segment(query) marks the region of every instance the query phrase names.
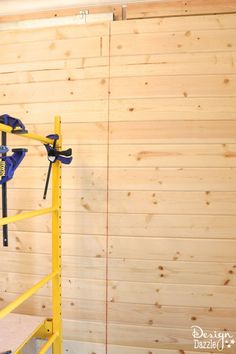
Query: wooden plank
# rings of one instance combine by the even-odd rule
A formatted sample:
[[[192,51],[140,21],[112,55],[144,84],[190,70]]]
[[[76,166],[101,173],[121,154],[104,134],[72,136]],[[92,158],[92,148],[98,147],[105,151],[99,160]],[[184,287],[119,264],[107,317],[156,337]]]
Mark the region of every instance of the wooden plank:
[[[187,167],[236,167],[236,144],[214,144],[210,145],[192,144],[178,144],[174,145],[166,144],[154,144],[144,145],[140,144],[136,145],[128,144],[126,145],[110,145],[110,151],[109,155],[110,159],[109,164],[112,167],[154,167],[158,166],[160,168],[166,167],[177,168],[181,166],[182,168]]]
[[[1,271],[7,274],[9,271],[9,265],[11,265],[11,271],[17,273],[28,273],[30,268],[32,274],[43,276],[47,274],[51,263],[51,256],[48,254],[39,254],[27,252],[21,253],[20,250],[16,250],[13,246],[14,240],[11,232],[10,247],[10,252],[3,250],[2,246],[0,252],[1,256],[0,261],[1,267]],[[47,242],[44,243],[47,244]],[[50,245],[49,246],[50,249]]]
[[[62,119],[63,124],[63,128],[68,123],[78,123],[101,122],[107,119],[107,100],[95,100],[91,106],[91,101],[82,101],[78,102],[72,101],[64,102],[60,102],[60,112]],[[25,124],[34,124],[41,125],[42,123],[47,124],[53,121],[53,117],[55,116],[55,112],[58,112],[58,102],[49,102],[45,103],[30,103],[1,105],[2,112],[8,112],[8,114],[14,117],[18,117],[22,119]]]
[[[205,214],[220,215],[235,215],[236,206],[235,203],[235,192],[184,192],[180,191],[176,192],[157,192],[156,190],[148,191],[138,191],[136,190],[131,192],[127,190],[128,191],[111,191],[109,194],[109,211],[113,213],[145,213],[168,214],[197,214],[201,215]]]
[[[191,238],[231,238],[235,239],[235,231],[236,223],[235,216],[217,215],[168,215],[150,214],[146,213],[142,214],[129,214],[111,213],[109,216],[109,225],[110,235],[130,236],[167,237],[180,238],[184,237]]]
[[[203,323],[204,319],[203,318],[209,309],[191,309],[185,308],[186,314],[183,314],[184,308],[179,308],[173,309],[163,306],[162,311],[164,312],[160,314],[161,322],[163,321],[165,316],[168,316],[172,311],[179,315],[179,320],[186,317],[192,313],[198,315],[197,319]],[[21,307],[21,311],[24,309],[25,312],[29,312],[31,308],[35,312],[41,311],[41,313],[47,314],[50,309],[50,305],[48,299],[44,297],[44,298],[37,296],[37,304],[34,300],[35,306],[33,309],[32,305],[22,306]],[[86,306],[89,307],[89,303],[83,300],[84,301],[75,301],[73,306],[67,301],[63,301],[63,307],[68,314],[69,307],[75,308],[75,311],[77,311],[77,306],[81,303],[82,314],[84,313],[84,309]],[[143,310],[144,308],[148,309],[149,305],[139,305],[119,304],[115,305],[121,307],[121,311],[126,307],[131,311],[135,308],[140,311],[141,307]],[[147,325],[140,325],[144,328],[144,333],[148,333],[148,330],[155,328],[155,324],[148,323]],[[217,314],[224,313],[225,316],[228,309],[223,309],[219,310],[214,313],[215,309],[211,309],[217,321]],[[88,319],[83,321],[80,319],[75,321],[72,319],[68,321],[73,321],[75,325],[77,321],[78,321],[77,326],[81,327],[81,324],[91,320]],[[152,314],[154,318],[153,323],[155,320],[155,314],[159,314],[161,310],[156,307],[153,309]],[[99,308],[99,304],[97,301],[93,310],[97,309],[99,314],[100,314]],[[94,315],[98,319],[96,320],[101,320],[99,316],[94,310]],[[223,324],[230,323],[226,319],[220,327],[221,330]],[[88,312],[90,315],[91,311],[88,307]],[[163,331],[165,327],[161,327],[161,331]],[[109,324],[113,326],[116,324],[111,323]],[[122,325],[127,327],[127,323]],[[216,325],[212,328],[216,329]],[[133,327],[129,326],[130,330]],[[32,300],[29,302],[32,304]],[[92,304],[90,301],[90,307]],[[116,304],[111,304],[113,306]],[[191,321],[188,319],[189,323]],[[209,323],[209,318],[207,322]],[[191,311],[190,313],[187,311]],[[186,320],[187,323],[187,317]],[[196,316],[191,316],[194,317]],[[127,316],[126,317],[127,320]]]
[[[150,305],[142,304],[136,304],[116,303],[109,303],[109,323],[120,323],[130,325],[136,325],[156,327],[169,327],[170,323],[175,323],[180,328],[191,328],[191,326],[195,324],[203,328],[213,329],[214,330],[221,329],[222,327],[235,331],[235,323],[233,319],[234,309],[212,308],[181,307],[173,306],[175,307]],[[130,315],[126,316],[128,312]]]
[[[153,76],[112,78],[110,82],[111,99],[133,98],[168,97],[168,98],[175,97],[212,97],[233,96],[235,95],[236,81],[236,76],[232,75],[199,75],[175,76],[169,75],[171,76]],[[2,91],[4,94],[4,89]]]
[[[211,14],[213,15],[192,16],[169,17],[147,19],[145,15],[144,15],[142,20],[138,19],[137,20],[121,21],[115,21],[111,23],[111,35],[113,36],[121,34],[132,34],[155,33],[175,31],[175,32],[182,31],[204,30],[231,29],[235,29],[235,14],[216,14],[218,15]],[[157,4],[151,4],[157,8],[157,9],[164,5],[164,2]],[[143,4],[143,10],[147,10],[149,5]],[[127,10],[129,18],[130,7],[128,6]],[[172,9],[174,9],[174,4],[172,0]],[[208,5],[204,3],[203,8]],[[165,1],[166,4],[169,1]]]
[[[200,97],[196,98],[188,97],[170,98],[167,97],[163,98],[133,98],[131,99],[127,98],[110,101],[110,121],[142,121],[151,120],[155,121],[168,120],[227,120],[234,120],[235,118],[236,106],[234,97],[219,97],[215,98],[211,97]]]
[[[220,14],[234,12],[236,11],[234,0],[229,0],[222,2],[222,0],[208,1],[207,4],[201,0],[189,0],[185,1],[179,0],[169,0],[160,2],[154,1],[150,2],[150,1],[138,3],[135,1],[134,3],[129,2],[127,6],[127,19],[135,19],[172,16],[181,16],[218,13]],[[76,15],[85,8],[76,6],[77,7],[69,7],[55,8],[34,12],[36,11],[26,11],[21,13],[22,9],[18,9],[18,13],[15,13],[16,9],[14,8],[13,13],[6,13],[0,16],[1,22],[18,21],[33,19],[56,17],[71,16]],[[102,5],[99,1],[99,5],[94,3],[94,6],[86,6],[91,14],[100,13],[113,12],[115,20],[122,20],[122,9],[120,3],[118,3],[111,5]]]
[[[62,226],[63,232],[71,234],[75,234],[77,233],[81,234],[100,235],[105,235],[106,225],[106,214],[102,213],[89,213],[85,212],[81,213],[77,212],[62,212]],[[51,232],[51,215],[44,215],[39,217],[21,221],[16,223],[10,224],[9,229],[11,231],[44,232]],[[16,210],[9,210],[9,215],[16,215]]]
[[[100,321],[104,321],[105,311],[105,304],[103,301],[72,299],[74,298],[63,298],[62,304],[63,312],[67,319],[75,320]],[[23,312],[28,315],[33,314],[39,316],[51,317],[52,306],[51,302],[51,298],[47,296],[43,296],[35,295],[30,299],[19,307],[18,312]],[[0,304],[5,305],[15,299],[20,294],[10,293],[0,293],[2,303]],[[81,310],[79,312],[79,305]]]
[[[160,306],[141,304],[109,303],[109,324],[114,324],[118,322],[125,325],[140,325],[148,328],[169,327],[169,323],[176,321],[179,328],[190,328],[194,323],[204,328],[219,330],[224,327],[229,331],[235,331],[235,324],[233,320],[235,312],[233,309],[213,308],[208,308],[180,307]],[[67,319],[74,320],[101,321],[105,320],[104,302],[100,301],[92,301],[84,299],[69,299],[63,299],[63,312]],[[33,299],[21,306],[19,311],[23,311],[27,314],[33,313],[37,315],[41,315],[46,316],[50,316],[51,302],[49,297],[36,295]],[[15,295],[11,293],[4,295],[4,293],[0,293],[0,296],[3,296],[2,300],[4,304]],[[133,316],[124,316],[129,312]]]
[[[68,58],[64,59],[46,60],[38,61],[38,60],[30,62],[4,63],[0,63],[0,69],[2,74],[13,73],[20,75],[19,73],[28,71],[30,72],[47,70],[74,69],[80,69],[84,68],[85,70],[94,67],[100,68],[108,65],[108,57],[83,57],[81,58]]]
[[[141,55],[135,56],[119,56],[111,57],[111,66],[110,73],[111,77],[153,76],[176,75],[196,75],[223,74],[235,74],[236,72],[235,67],[236,57],[235,53],[223,52],[215,53],[189,53],[167,54],[161,54],[146,56]],[[23,82],[29,80],[27,76],[22,74],[23,75],[9,74],[2,75],[0,83],[4,83],[8,81]],[[75,78],[80,78],[81,74],[81,70],[68,70],[69,73],[62,71],[59,72],[58,79],[64,79],[70,75]],[[102,67],[97,70],[96,77],[106,76],[106,68]],[[85,78],[90,78],[90,73],[93,72],[92,67],[90,70],[85,69]],[[50,74],[49,78],[54,77],[54,72],[53,71],[48,73]],[[33,77],[37,77],[37,72],[31,76]],[[43,75],[38,75],[42,81],[43,79]]]
[[[40,41],[40,44],[36,41],[26,43],[6,44],[1,44],[1,49],[2,55],[0,61],[2,63],[14,63],[47,60],[63,59],[83,57],[95,57],[100,56],[101,47],[100,46],[100,36],[93,36],[95,37],[68,39],[60,39]]]
[[[210,307],[235,308],[235,286],[217,286],[174,284],[152,283],[145,283],[147,284],[133,282],[113,281],[110,289],[109,290],[109,301],[114,302],[133,303],[135,298],[135,303],[146,304],[151,304],[153,305],[157,303],[161,305],[174,306],[191,306]]]
[[[216,191],[223,192],[235,190],[235,168],[156,168],[138,168],[111,168],[110,190],[124,190],[133,191],[137,190],[176,191]],[[73,192],[77,193],[77,198],[80,198],[81,206],[86,209],[85,203],[87,198],[92,207],[91,211],[104,211],[104,208],[99,210],[99,204],[96,210],[96,200],[103,202],[105,205],[104,196],[106,189],[106,173],[105,168],[84,168],[80,169],[81,174],[80,178],[76,176],[76,168],[68,168],[64,174],[65,190],[69,190],[65,194],[65,210],[68,210],[70,199],[73,199]],[[14,200],[14,193],[22,194],[26,190],[33,195],[37,196],[37,200],[30,200],[26,198],[25,203],[30,202],[24,207],[23,203],[21,208],[30,208],[37,206],[48,205],[47,201],[42,200],[42,190],[44,187],[45,172],[40,174],[40,168],[21,168],[21,173],[17,173],[17,178],[9,183],[10,196],[13,206],[19,202]],[[25,178],[28,184],[26,188],[23,179],[28,173],[35,178],[34,182]],[[71,205],[72,211],[79,207],[77,199],[77,204]],[[37,192],[33,189],[38,187]],[[211,197],[210,193],[205,193]],[[50,194],[48,200],[50,202]],[[17,205],[14,209],[18,209]],[[119,182],[122,178],[122,183]],[[133,182],[135,177],[135,183]],[[146,184],[147,180],[149,184]]]
[[[90,79],[103,78],[108,76],[108,66],[101,66],[99,67],[94,67],[83,69],[75,69],[59,70],[57,69],[41,71],[30,71],[18,72],[4,73],[0,75],[0,85],[9,84],[19,84],[39,82],[60,81],[66,81],[66,80],[70,81]]]
[[[33,259],[31,254],[37,253],[47,255],[43,258],[45,263],[47,258],[50,260],[49,254],[51,253],[51,241],[49,233],[37,232],[34,231],[30,233],[22,231],[20,232],[11,230],[9,237],[10,239],[9,246],[7,251],[12,251],[7,253],[5,257],[10,260],[14,264],[18,264],[21,256],[17,253],[22,252],[29,256],[29,261]],[[72,256],[83,256],[100,258],[105,256],[105,237],[100,235],[82,235],[77,233],[73,234],[69,234],[63,233],[62,237],[63,251],[63,256],[67,257]],[[14,256],[11,252],[17,252],[15,261],[13,261]],[[1,251],[6,252],[6,248],[5,250],[1,244]],[[35,262],[35,266],[36,268],[40,265]],[[73,264],[73,257],[71,261]]]
[[[154,283],[158,281],[160,283],[183,284],[221,285],[222,285],[229,280],[230,285],[235,285],[235,263],[209,262],[203,262],[202,260],[198,262],[185,260],[183,261],[179,260],[182,256],[174,248],[173,250],[169,261],[157,259],[153,260],[146,259],[148,260],[133,259],[125,258],[125,253],[118,259],[109,257],[109,280],[142,282],[144,287],[146,282],[150,282]]]
[[[137,325],[143,326],[147,330],[148,328],[163,327],[161,328],[169,327],[167,321],[172,321],[176,317],[180,328],[189,328],[195,321],[204,328],[213,328],[214,330],[221,329],[225,326],[230,331],[235,330],[235,326],[232,320],[232,311],[230,314],[230,309],[218,309],[212,308],[211,312],[208,308],[187,308],[162,306],[161,309],[153,305],[125,304],[115,303],[109,303],[109,323],[114,325],[113,318],[115,314],[119,316],[126,310],[126,312],[134,313],[134,317],[137,318]],[[76,319],[75,315],[77,314],[77,321],[94,321],[92,320],[100,321],[104,320],[104,303],[100,302],[94,302],[83,300],[79,300],[65,299],[63,302],[63,310],[67,315],[67,319],[74,320]],[[50,298],[46,297],[35,296],[29,303],[21,306],[21,311],[28,313],[32,312],[42,314],[45,316],[49,316],[50,312]],[[123,325],[135,325],[129,317],[125,316],[120,320]],[[4,304],[7,299],[15,295],[9,293],[9,295],[5,295],[3,299]],[[223,323],[220,317],[221,315],[223,318]],[[196,320],[192,320],[191,318],[196,318]],[[80,305],[81,311],[78,310]],[[120,311],[119,315],[116,313]],[[213,322],[215,319],[215,325]]]
[[[63,297],[64,299],[69,298],[91,300],[100,301],[104,301],[105,297],[105,280],[90,279],[68,278],[62,277],[62,285]],[[32,286],[42,279],[42,276],[30,274],[25,274],[9,273],[7,274],[0,272],[0,284],[2,292],[11,293],[15,293],[24,292]],[[36,293],[41,296],[47,296],[50,298],[52,290],[51,282],[50,282]],[[105,266],[104,268],[104,278],[105,276]]]
[[[75,279],[88,279],[99,280],[103,281],[105,278],[105,258],[97,255],[94,257],[86,257],[82,255],[80,256],[75,255],[73,256],[69,255],[63,257],[63,274],[75,277]],[[75,288],[75,293],[79,290]],[[81,246],[81,254],[83,249]]]
[[[88,238],[86,248],[86,241],[81,241],[81,237],[77,236],[73,238],[73,243],[81,246],[77,248],[81,251],[74,256],[72,251],[67,256],[67,251],[63,252],[62,261],[63,259],[63,277],[77,277],[81,279],[85,278],[100,279],[100,280],[104,279],[104,261],[99,259],[105,256],[97,252],[96,254],[96,249],[99,249],[99,244],[101,249],[105,245],[105,241],[97,241],[97,245],[92,239],[92,237]],[[36,253],[31,250],[27,253],[21,253],[21,249],[14,252],[1,251],[1,255],[4,256],[1,261],[1,270],[7,274],[9,270],[9,263],[11,266],[11,271],[20,274],[28,274],[30,268],[33,274],[42,276],[48,274],[49,268],[50,268],[51,258],[48,254]],[[88,251],[89,241],[91,241],[91,247]],[[47,244],[45,241],[45,247]],[[66,250],[66,247],[62,248]],[[68,242],[70,245],[70,240]]]
[[[169,256],[166,251],[163,256],[153,260],[138,259],[140,256],[140,250],[135,259],[130,258],[127,253],[122,254],[121,258],[114,258],[113,254],[109,254],[109,280],[130,281],[145,282],[153,282],[178,284],[194,284],[217,285],[223,285],[227,280],[230,285],[236,285],[235,272],[235,263],[221,263],[208,260],[204,262],[202,256],[201,261],[195,261],[183,253],[179,254],[176,247],[169,251]],[[71,242],[63,237],[63,255],[62,259],[63,263],[63,277],[70,278],[70,277],[83,279],[87,277],[95,279],[103,279],[104,263],[89,257],[98,258],[104,257],[105,237],[103,240],[96,238],[97,244],[91,236],[87,241],[83,240],[78,236],[74,236],[73,243],[78,245],[75,249],[74,253],[67,251]],[[50,266],[51,257],[49,255],[40,253],[33,253],[34,249],[22,254],[20,249],[14,252],[1,251],[2,258],[0,262],[2,272],[9,272],[9,264],[11,264],[11,272],[19,274],[27,274],[30,268],[33,274],[41,276],[47,274]],[[172,244],[169,239],[165,244]],[[78,248],[79,253],[73,256]],[[24,239],[20,241],[25,245]],[[43,244],[47,247],[47,241]],[[94,267],[96,267],[96,271],[94,273]],[[136,238],[137,245],[139,243]],[[10,247],[12,248],[12,241]],[[177,242],[172,243],[177,244]]]
[[[79,189],[102,190],[106,190],[106,171],[105,167],[103,168],[84,168],[80,169],[80,173],[78,175],[78,167],[68,167],[63,170],[64,185],[65,189]],[[36,167],[34,168],[27,167],[25,168],[19,168],[16,173],[14,178],[9,183],[9,188],[18,189],[16,188],[24,189],[26,185],[31,189],[38,188],[43,189],[44,187],[47,172],[47,168],[46,166],[42,169]]]
[[[120,55],[133,55],[165,53],[201,52],[220,51],[234,51],[236,43],[235,38],[235,29],[215,30],[207,31],[209,30],[196,30],[190,31],[190,27],[185,31],[177,31],[179,32],[172,31],[160,33],[148,33],[122,34],[113,36],[111,40],[111,56]]]
[[[177,98],[169,98],[152,98],[138,99],[140,98],[112,100],[110,102],[110,121],[122,121],[165,120],[235,120],[236,106],[234,97],[202,98],[181,97]],[[77,102],[73,101],[63,102],[60,103],[60,111],[63,123],[63,132],[68,123],[80,123],[103,122],[107,120],[107,100],[95,100],[92,105],[90,101],[81,101]],[[48,103],[16,104],[1,105],[2,111],[14,116],[21,118],[27,126],[31,124],[47,124],[52,121],[56,111],[58,112],[58,102],[46,102]]]
[[[76,190],[71,189],[62,191],[63,205],[63,211],[96,212],[106,212],[106,191],[102,191]],[[48,192],[47,200],[43,200],[43,189],[8,189],[8,202],[12,209],[16,209],[18,213],[21,210],[34,210],[43,207],[50,207],[51,203],[51,191]],[[1,202],[0,205],[1,208]]]
[[[119,345],[108,345],[109,354],[120,354],[122,351],[122,354],[146,354],[149,350],[150,352],[150,348],[140,347],[123,346]],[[182,354],[202,354],[202,352],[187,350],[177,349],[162,349],[151,348],[151,353],[154,354],[181,354],[181,350],[182,350]],[[204,353],[207,354],[211,354],[213,353],[207,352]]]
[[[62,81],[56,82],[34,82],[22,84],[19,86],[18,84],[4,85],[0,85],[0,93],[2,97],[2,104],[19,103],[23,103],[27,102],[31,103],[36,102],[47,102],[70,101],[74,101],[90,99],[107,99],[107,81],[104,77],[104,79],[94,79],[77,81],[67,80],[66,82]],[[53,93],[53,95],[49,96],[50,93]]]
[[[178,350],[180,354],[193,350],[193,342],[192,333],[189,328],[184,329],[170,328],[164,328],[160,327],[158,330],[154,327],[137,326],[117,324],[109,324],[109,344],[112,344],[124,346],[135,346],[143,348],[150,348],[149,351],[153,348]],[[234,348],[225,351],[225,353],[234,353]],[[234,335],[235,331],[231,333]]]
[[[206,196],[211,196],[210,191],[235,191],[236,173],[236,169],[232,168],[181,168],[183,167],[175,168],[161,168],[157,167],[151,168],[143,168],[140,167],[136,168],[110,168],[109,179],[109,190],[127,190],[131,191],[140,190],[148,190],[167,191],[167,194],[159,194],[159,196],[167,196],[168,200],[168,194],[171,190],[176,191],[207,191]],[[185,193],[182,198],[185,199]],[[173,195],[173,201],[174,199],[174,193]],[[158,200],[158,193],[157,195],[156,194]]]
[[[178,215],[182,214],[186,215],[188,214],[209,215],[235,215],[236,211],[236,192],[189,192],[185,191],[171,192],[166,191],[162,192],[159,192],[155,190],[149,191],[141,191],[137,190],[133,191],[125,190],[127,191],[113,191],[109,192],[109,212],[114,213],[132,213],[169,214]]]
[[[101,322],[84,321],[68,320],[64,320],[63,323],[63,332],[65,337],[63,338],[66,338],[70,340],[78,340],[85,341],[93,343],[93,342],[98,343],[105,343],[105,323]]]
[[[163,238],[119,237],[110,237],[109,242],[109,256],[113,258],[121,258],[151,260],[175,260],[201,262],[234,262],[236,254],[235,245],[236,240],[230,240],[224,239],[220,240],[198,239],[177,239],[179,238],[171,239]],[[160,277],[168,277],[168,268],[167,271],[167,275],[165,268],[161,264],[158,268]],[[230,275],[233,269],[231,269],[226,272],[225,276]]]
[[[7,30],[0,32],[0,38],[1,44],[23,43],[28,42],[46,41],[76,39],[87,37],[104,36],[108,34],[109,26],[109,22],[102,22],[98,23],[94,23],[79,25],[74,25],[60,26],[39,28],[35,29]],[[221,20],[224,22],[224,19]]]
[[[223,144],[236,142],[236,122],[232,121],[158,121],[139,121],[135,122],[112,122],[110,125],[110,142],[113,144],[146,144],[165,143],[169,144],[174,143],[193,143],[191,144],[200,143],[221,143]]]
[[[236,6],[234,0],[229,0],[225,1],[219,0],[211,0],[206,2],[202,0],[185,0],[187,1],[177,0],[174,1],[170,0],[158,2],[157,1],[145,3],[145,8],[143,3],[136,3],[128,6],[128,19],[141,18],[159,17],[174,16],[183,16],[200,14],[225,13],[236,12]]]
[[[32,334],[44,321],[46,319],[43,317],[29,316],[25,315],[13,314],[9,314],[3,319],[1,319],[0,336],[0,348],[5,352],[9,352],[9,350],[13,352],[17,351],[17,348],[23,344]]]
[[[78,353],[89,352],[87,353],[92,352],[99,354],[105,354],[105,344],[99,343],[94,343],[84,342],[74,341],[64,340],[63,343],[63,348],[64,348],[66,352],[74,354]]]

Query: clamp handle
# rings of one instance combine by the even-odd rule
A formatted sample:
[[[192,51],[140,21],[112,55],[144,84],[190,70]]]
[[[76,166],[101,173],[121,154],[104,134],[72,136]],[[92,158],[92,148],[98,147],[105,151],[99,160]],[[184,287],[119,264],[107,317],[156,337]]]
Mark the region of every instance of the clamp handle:
[[[59,151],[59,155],[66,156],[71,156],[72,154],[72,149],[70,148],[66,149],[68,150]]]
[[[28,132],[28,130],[22,129],[12,129],[11,133],[14,134],[18,135],[23,134],[29,133]]]

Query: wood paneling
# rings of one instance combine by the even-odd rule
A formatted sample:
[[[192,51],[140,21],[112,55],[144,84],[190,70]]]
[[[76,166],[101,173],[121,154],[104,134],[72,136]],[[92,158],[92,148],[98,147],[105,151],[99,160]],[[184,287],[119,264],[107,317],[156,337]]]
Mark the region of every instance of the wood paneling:
[[[167,53],[200,52],[221,51],[234,51],[236,43],[235,38],[235,29],[225,29],[224,31],[220,30],[198,30],[183,32],[163,32],[163,33],[125,34],[115,35],[111,43],[111,55],[132,55],[133,52],[138,55],[143,54],[155,54],[160,52],[164,54]]]
[[[187,97],[166,97],[160,98],[156,97],[148,98],[139,98],[131,97],[133,98],[115,99],[110,101],[110,121],[125,121],[129,122],[134,121],[153,121],[172,120],[198,121],[213,120],[234,120],[235,118],[236,106],[234,97]]]
[[[144,8],[143,3],[139,4],[140,3],[130,5],[129,7],[128,18],[141,18],[175,16],[182,16],[201,14],[228,13],[236,11],[236,6],[234,0],[229,0],[225,1],[219,0],[208,0],[207,3],[203,0],[169,0],[158,2],[157,1],[146,3]]]
[[[207,191],[206,195],[210,196],[209,191],[231,191],[235,190],[236,171],[233,167],[227,168],[157,168],[159,167],[147,168],[138,167],[136,168],[112,168],[110,174],[110,190],[149,190],[172,191],[170,190],[179,191]],[[133,182],[135,179],[135,186]]]
[[[210,167],[216,167],[221,166],[222,168],[229,167],[229,168],[236,167],[236,144],[172,144],[174,145],[166,144],[150,144],[146,145],[139,144],[137,145],[127,144],[125,145],[111,145],[110,150],[111,154],[110,165],[112,167],[124,167],[128,168],[149,167],[157,168],[169,167],[173,169],[181,166],[181,168],[192,167],[208,168],[209,173],[211,171]],[[32,161],[34,156],[31,157]]]
[[[220,15],[213,15],[211,16],[194,16],[174,17],[176,18],[169,17],[153,19],[144,19],[141,21],[139,20],[127,21],[121,24],[119,22],[115,22],[112,24],[111,33],[112,35],[127,34],[153,33],[157,33],[174,31],[178,32],[188,30],[206,30],[229,29],[235,29],[235,18],[234,14]],[[167,1],[157,4],[152,4],[152,6],[160,7],[165,4],[167,4]],[[174,9],[174,3],[172,0],[171,4]],[[229,1],[225,1],[225,4],[229,3]],[[204,8],[206,7],[206,3],[204,3]],[[193,0],[192,3],[193,6]]]
[[[180,143],[219,143],[223,144],[228,143],[236,143],[236,121],[207,121],[209,120],[201,121],[170,121],[148,121],[126,122],[128,121],[120,122],[112,122],[110,125],[110,135],[111,143],[124,144],[130,144],[128,143],[137,144]]]
[[[86,343],[68,344],[67,348],[76,352],[104,354],[106,337],[108,354],[194,354],[190,325],[195,324],[210,329],[227,329],[235,332],[235,258],[236,168],[235,33],[235,15],[211,15],[125,21],[102,24],[0,33],[2,55],[0,59],[0,90],[2,112],[21,117],[29,130],[45,136],[53,132],[52,117],[61,113],[64,146],[72,146],[74,159],[71,166],[63,167],[63,301],[64,335],[66,339]],[[48,272],[51,263],[50,216],[43,216],[9,225],[9,248],[0,250],[0,298],[2,307]],[[8,136],[11,146],[28,146],[29,152],[9,185],[9,215],[50,204],[50,190],[47,201],[41,200],[48,163],[44,148],[38,144],[16,136]],[[207,12],[213,5],[194,0],[147,4],[143,18],[158,14],[164,16]],[[20,311],[50,316],[51,309],[49,285],[30,301],[21,306]],[[216,12],[227,12],[235,6],[228,1],[224,4],[216,1]],[[141,4],[128,9],[128,16],[138,17]]]
[[[234,75],[211,75],[207,76],[203,75],[192,76],[194,75],[177,76],[152,76],[132,77],[128,78],[124,77],[118,78],[112,78],[110,86],[111,94],[111,99],[132,98],[163,97],[202,97],[235,96],[235,90],[236,80]]]
[[[211,0],[206,3],[204,0],[166,0],[164,1],[145,1],[141,2],[133,1],[128,1],[126,12],[127,19],[138,19],[174,16],[182,16],[205,14],[214,14],[231,13],[236,11],[236,6],[234,0],[229,0],[225,1],[219,0]],[[73,2],[73,6],[67,2],[59,7],[55,3],[45,8],[44,6],[32,6],[32,3],[27,12],[24,7],[17,8],[16,6],[12,7],[7,4],[6,3],[3,12],[0,17],[1,22],[18,21],[32,19],[48,18],[78,15],[81,10],[84,10],[84,6],[81,7]],[[86,10],[87,8],[90,14],[99,13],[113,12],[115,20],[122,20],[122,12],[121,1],[117,1],[116,3],[111,5],[107,4],[107,1],[94,1],[92,2],[87,2]]]
[[[188,329],[194,324],[207,328],[216,327],[221,328],[223,322],[215,316],[213,322],[205,322],[204,317],[210,321],[214,310],[229,313],[235,306],[234,294],[235,288],[235,229],[234,225],[235,203],[234,148],[235,138],[232,134],[235,120],[234,59],[234,46],[231,36],[235,30],[233,15],[171,18],[114,23],[111,27],[110,91],[109,158],[109,238],[108,242],[109,258],[109,279],[108,342],[117,345],[142,347],[154,354],[154,348],[172,348],[184,353],[193,348],[191,334]],[[164,318],[168,311],[172,312],[166,323]],[[186,316],[185,321],[181,314],[181,310]],[[162,328],[168,326],[168,332]],[[133,353],[140,352],[134,348]]]
[[[235,238],[235,231],[236,223],[235,216],[225,215],[161,215],[153,213],[133,214],[135,213],[112,213],[109,218],[109,225],[110,235],[125,235],[135,237],[141,236],[156,237],[156,236],[163,237],[174,237],[201,238]]]

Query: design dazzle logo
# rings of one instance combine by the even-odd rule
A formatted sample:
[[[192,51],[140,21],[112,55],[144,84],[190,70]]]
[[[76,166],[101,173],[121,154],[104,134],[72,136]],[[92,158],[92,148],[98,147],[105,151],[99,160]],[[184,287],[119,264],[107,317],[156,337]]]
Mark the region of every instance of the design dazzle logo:
[[[226,348],[231,348],[236,342],[233,335],[226,331],[211,331],[213,332],[208,331],[204,331],[201,327],[197,326],[193,326],[191,327],[192,331],[192,334],[194,342],[194,349],[215,349],[219,351],[221,351],[225,349]]]

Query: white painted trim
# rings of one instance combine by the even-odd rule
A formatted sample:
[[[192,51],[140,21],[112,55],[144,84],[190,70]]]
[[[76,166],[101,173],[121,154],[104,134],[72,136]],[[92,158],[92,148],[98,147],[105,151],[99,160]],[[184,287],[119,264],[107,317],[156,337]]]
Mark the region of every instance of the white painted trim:
[[[96,23],[100,22],[113,21],[113,13],[106,13],[90,14],[80,13],[82,14],[72,16],[58,17],[49,18],[43,19],[25,20],[23,21],[0,23],[0,31],[11,30],[20,30],[27,29],[42,28],[58,26],[74,25],[78,25],[90,23]]]

